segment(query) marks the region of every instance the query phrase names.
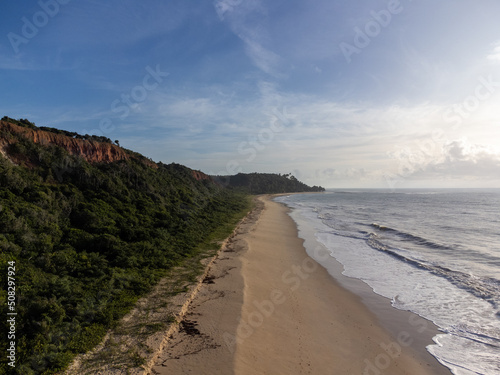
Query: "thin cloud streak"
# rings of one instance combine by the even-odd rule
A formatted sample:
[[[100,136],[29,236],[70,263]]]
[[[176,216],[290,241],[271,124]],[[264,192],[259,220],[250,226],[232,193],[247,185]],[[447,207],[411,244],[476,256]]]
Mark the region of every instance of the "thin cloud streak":
[[[255,0],[244,1],[236,0],[220,0],[214,3],[214,7],[222,21],[228,24],[232,32],[244,42],[246,52],[249,57],[258,68],[265,73],[275,78],[282,78],[287,77],[281,71],[282,61],[281,57],[276,53],[265,46],[270,37],[268,32],[265,28],[263,21],[254,21],[266,18],[266,11],[261,1]]]

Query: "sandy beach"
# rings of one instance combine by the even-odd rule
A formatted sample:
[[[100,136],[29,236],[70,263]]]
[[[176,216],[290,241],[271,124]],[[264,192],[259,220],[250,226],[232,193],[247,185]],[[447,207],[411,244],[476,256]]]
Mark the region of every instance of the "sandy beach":
[[[171,335],[165,348],[149,372],[163,375],[172,374],[385,374],[392,375],[451,374],[422,348],[414,348],[415,330],[419,325],[419,318],[409,316],[408,329],[391,335],[381,325],[374,314],[362,303],[360,298],[340,286],[324,268],[307,256],[294,222],[287,214],[287,208],[264,197],[260,197],[255,211],[242,223],[214,262],[177,332]]]

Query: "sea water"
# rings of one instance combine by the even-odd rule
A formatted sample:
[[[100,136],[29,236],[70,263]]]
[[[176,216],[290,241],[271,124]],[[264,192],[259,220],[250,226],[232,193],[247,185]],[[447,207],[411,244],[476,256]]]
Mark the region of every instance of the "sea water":
[[[284,203],[294,209],[294,213],[314,229],[315,236],[344,267],[344,275],[362,280],[372,288],[374,292],[390,299],[395,308],[411,311],[435,323],[441,332],[426,349],[456,375],[484,374],[500,375],[500,189],[484,189],[420,190],[334,190],[319,194],[303,194],[278,197],[276,201]]]

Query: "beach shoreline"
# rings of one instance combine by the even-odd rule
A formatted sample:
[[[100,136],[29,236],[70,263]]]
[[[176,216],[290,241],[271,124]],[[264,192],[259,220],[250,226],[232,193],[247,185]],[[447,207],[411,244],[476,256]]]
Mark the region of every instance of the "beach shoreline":
[[[289,209],[289,216],[296,222],[299,237],[304,239],[304,246],[308,255],[322,265],[338,284],[360,298],[361,302],[376,316],[378,322],[394,339],[403,332],[408,333],[411,338],[410,348],[418,358],[429,363],[429,367],[436,373],[443,374],[451,374],[450,370],[443,365],[426,350],[427,346],[435,344],[433,339],[443,332],[431,321],[423,318],[412,312],[395,308],[390,299],[378,294],[367,284],[361,280],[344,275],[344,266],[332,256],[320,257],[314,255],[330,251],[315,237],[315,231],[310,224],[306,221],[292,208],[281,202]]]
[[[383,326],[376,315],[367,308],[360,297],[345,289],[327,271],[307,254],[296,224],[289,214],[289,207],[271,200],[272,196],[257,197],[258,206],[243,225],[236,229],[235,234],[208,271],[210,283],[204,283],[193,300],[186,315],[188,322],[169,338],[169,343],[162,352],[149,373],[160,374],[182,373],[201,374],[314,374],[332,373],[353,374],[451,374],[426,351],[416,336],[426,321],[413,314],[400,312],[398,329],[390,334]],[[399,315],[396,311],[386,310],[387,314]],[[317,256],[327,256],[319,250]]]

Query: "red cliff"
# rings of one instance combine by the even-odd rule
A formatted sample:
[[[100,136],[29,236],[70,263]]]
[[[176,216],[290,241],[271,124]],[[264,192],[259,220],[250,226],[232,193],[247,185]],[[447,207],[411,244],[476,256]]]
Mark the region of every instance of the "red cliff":
[[[17,142],[16,138],[11,135],[13,134],[20,135],[38,144],[45,145],[57,145],[67,150],[70,154],[79,156],[91,163],[108,163],[121,160],[127,160],[131,158],[139,158],[145,164],[155,169],[159,166],[154,162],[146,158],[129,154],[125,150],[118,146],[110,143],[76,138],[66,135],[34,128],[25,127],[6,121],[0,120],[0,153],[4,156],[15,162],[8,154],[8,146]],[[213,181],[210,176],[200,171],[192,170],[192,176],[199,181],[208,180]]]
[[[123,149],[110,143],[103,142],[99,142],[92,140],[77,139],[62,134],[58,134],[38,129],[32,129],[0,120],[0,130],[3,130],[20,135],[29,139],[36,143],[43,145],[56,145],[66,149],[71,155],[78,155],[82,157],[87,161],[93,163],[105,162],[107,163],[120,160],[129,159],[130,157]],[[0,152],[5,155],[6,147],[9,144],[15,143],[15,138],[7,139],[2,137],[0,140]]]
[[[212,178],[204,173],[200,171],[193,170],[192,173],[193,177],[197,180],[199,181],[206,180],[212,180]]]

